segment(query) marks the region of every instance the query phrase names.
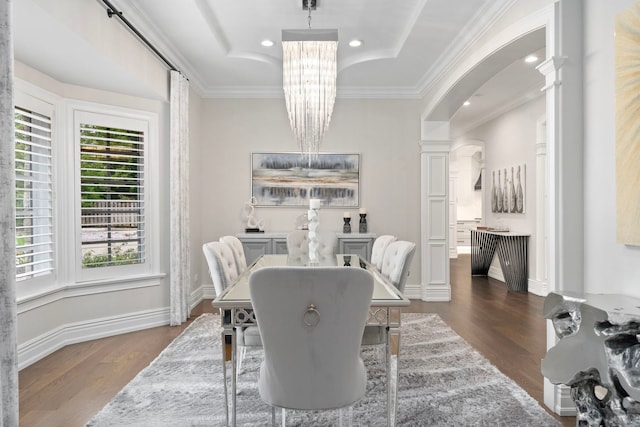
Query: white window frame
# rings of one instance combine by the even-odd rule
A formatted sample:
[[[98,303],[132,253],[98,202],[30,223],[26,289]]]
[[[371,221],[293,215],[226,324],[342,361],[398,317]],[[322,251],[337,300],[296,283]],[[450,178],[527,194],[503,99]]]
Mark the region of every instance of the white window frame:
[[[26,293],[35,293],[44,292],[54,286],[58,279],[59,273],[59,249],[57,244],[59,240],[58,229],[57,189],[58,185],[57,176],[58,167],[57,157],[59,133],[59,128],[56,111],[56,104],[59,102],[59,98],[52,94],[41,89],[24,84],[20,82],[16,82],[14,94],[14,106],[30,110],[50,117],[51,121],[51,141],[52,201],[52,222],[53,244],[53,270],[48,274],[34,277],[18,281],[17,284],[18,295]]]
[[[158,214],[159,208],[158,167],[158,156],[157,115],[149,112],[83,102],[69,102],[67,107],[68,133],[72,138],[74,154],[73,170],[74,174],[73,215],[75,225],[74,230],[74,250],[70,252],[73,256],[75,283],[102,283],[106,281],[121,280],[137,276],[152,274],[157,268],[159,255],[158,244]],[[144,186],[145,224],[145,262],[138,264],[90,268],[82,268],[81,218],[80,199],[80,123],[144,131],[145,135],[144,154]]]
[[[52,148],[53,196],[54,270],[52,274],[21,281],[16,288],[18,313],[23,313],[38,307],[69,297],[161,285],[160,278],[166,276],[160,270],[160,217],[161,199],[159,179],[160,159],[158,113],[117,107],[101,104],[66,99],[17,77],[14,81],[14,105],[49,115],[52,111]],[[78,275],[78,269],[82,270],[80,257],[74,255],[81,252],[79,228],[78,229],[80,211],[76,207],[76,175],[79,183],[79,154],[74,139],[73,115],[76,110],[107,114],[146,121],[148,125],[147,150],[145,154],[146,180],[145,188],[147,223],[147,263],[135,271],[123,271],[117,274],[86,276]]]

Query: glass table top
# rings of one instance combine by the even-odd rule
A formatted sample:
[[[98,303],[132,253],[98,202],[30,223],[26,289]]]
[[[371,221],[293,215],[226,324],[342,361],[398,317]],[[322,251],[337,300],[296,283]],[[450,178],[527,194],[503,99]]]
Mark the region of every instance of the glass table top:
[[[310,264],[308,257],[290,257],[286,255],[264,255],[259,258],[239,277],[235,283],[213,301],[213,306],[220,308],[251,308],[249,289],[249,276],[251,272],[263,267],[280,266],[319,266],[323,267],[330,266],[338,266],[348,268],[364,268],[371,272],[374,278],[374,288],[371,306],[407,306],[410,302],[395,287],[370,264],[356,255],[349,255],[340,254],[322,257],[315,263]]]

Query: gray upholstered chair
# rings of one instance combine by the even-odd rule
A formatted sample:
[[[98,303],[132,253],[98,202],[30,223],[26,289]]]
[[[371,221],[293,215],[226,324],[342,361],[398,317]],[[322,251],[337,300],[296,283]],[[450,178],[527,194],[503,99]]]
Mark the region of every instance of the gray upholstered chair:
[[[236,237],[231,235],[227,235],[220,238],[220,242],[227,244],[232,250],[236,264],[238,276],[245,272],[247,268],[247,263],[245,254],[243,246],[241,241]]]
[[[383,259],[385,251],[389,244],[397,240],[396,236],[390,235],[381,235],[376,238],[373,244],[371,255],[371,264],[375,266],[380,272],[382,268]]]
[[[407,278],[409,273],[409,269],[416,247],[415,243],[407,241],[396,241],[389,244],[385,251],[381,270],[382,274],[388,278],[400,292],[404,292]]]
[[[400,292],[404,292],[404,289],[409,271],[409,269],[416,247],[415,243],[406,241],[395,241],[390,243],[385,251],[382,267],[381,274],[387,278]],[[378,345],[385,344],[387,331],[384,327],[371,325],[366,327],[362,340],[362,345]]]
[[[309,251],[308,230],[294,230],[287,235],[287,249],[289,256],[292,260],[301,259],[308,259]],[[317,234],[318,244],[319,242],[318,253],[319,257],[327,257],[334,256],[337,250],[338,242],[337,236],[335,233],[327,231],[318,231]]]
[[[266,267],[253,272],[249,278],[250,293],[264,347],[264,358],[260,368],[258,387],[261,398],[273,407],[272,419],[275,423],[275,407],[305,410],[318,410],[342,408],[351,406],[365,395],[366,383],[366,371],[360,355],[360,342],[367,319],[373,291],[373,277],[369,271],[357,268],[331,267]],[[283,408],[283,425],[285,413]]]
[[[230,246],[221,242],[211,242],[203,244],[203,250],[209,269],[210,275],[212,279],[216,295],[218,296],[231,284],[237,280],[238,275],[235,258],[232,250]]]
[[[235,258],[232,249],[228,244],[218,241],[203,244],[203,250],[209,269],[210,274],[215,288],[216,296],[219,296],[226,288],[237,280],[238,275]],[[244,328],[236,328],[236,343],[237,347],[240,351],[236,365],[238,374],[241,370],[243,361],[246,354],[247,347],[252,346],[261,346],[260,336],[256,326]],[[222,314],[227,322],[230,322],[230,314],[227,310]]]

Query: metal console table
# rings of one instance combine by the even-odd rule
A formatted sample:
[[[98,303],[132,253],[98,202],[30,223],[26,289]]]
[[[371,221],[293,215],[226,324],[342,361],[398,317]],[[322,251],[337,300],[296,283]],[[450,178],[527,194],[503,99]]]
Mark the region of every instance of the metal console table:
[[[498,257],[508,290],[526,292],[528,288],[528,264],[527,259],[529,234],[525,234],[510,232],[502,232],[482,230],[471,230],[471,274],[487,276],[494,255],[497,250]]]

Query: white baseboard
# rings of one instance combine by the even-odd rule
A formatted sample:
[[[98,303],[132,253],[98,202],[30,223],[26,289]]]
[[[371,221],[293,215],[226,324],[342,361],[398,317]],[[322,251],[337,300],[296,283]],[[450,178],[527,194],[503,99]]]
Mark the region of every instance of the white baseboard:
[[[553,412],[560,416],[576,416],[577,412],[575,404],[570,395],[570,387],[562,384],[558,385],[551,384],[545,377],[544,382],[544,404]]]
[[[421,286],[417,284],[406,284],[405,287],[404,292],[404,296],[409,299],[421,299]]]
[[[96,319],[70,324],[62,325],[18,346],[18,368],[22,369],[32,364],[67,345],[121,334],[170,324],[170,309],[166,307],[151,310]],[[189,303],[191,310],[204,299],[213,299],[215,295],[214,285],[202,285],[191,293]]]
[[[203,299],[215,299],[216,296],[215,289],[212,283],[207,285],[202,285],[202,295]]]
[[[536,295],[545,297],[549,294],[548,283],[544,282],[533,279],[528,279],[528,292]]]
[[[170,318],[169,307],[156,309],[90,320],[81,322],[62,325],[48,332],[19,345],[18,350],[18,370],[22,369],[32,364],[67,345],[145,329],[169,324]]]
[[[488,273],[488,277],[489,277],[493,278],[502,282],[506,282],[502,271],[500,266],[490,266]]]
[[[421,294],[420,299],[427,302],[449,302],[451,299],[451,292],[450,287],[445,284],[439,285],[433,285],[425,286],[422,290]]]
[[[540,296],[547,296],[549,292],[548,286],[547,282],[538,281],[534,279],[528,279],[528,292]],[[505,283],[505,279],[503,273],[500,267],[491,266],[487,276]]]

